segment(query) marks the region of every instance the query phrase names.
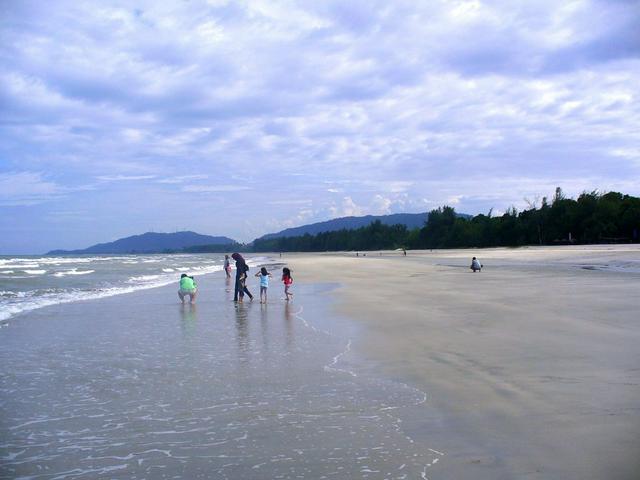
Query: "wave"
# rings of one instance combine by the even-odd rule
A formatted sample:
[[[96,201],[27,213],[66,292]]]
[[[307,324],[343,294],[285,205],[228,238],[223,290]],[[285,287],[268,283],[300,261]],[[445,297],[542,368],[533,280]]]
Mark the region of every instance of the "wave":
[[[36,290],[25,292],[2,291],[0,298],[2,300],[0,314],[0,321],[6,320],[16,315],[44,307],[54,305],[102,298],[125,294],[147,289],[162,287],[177,282],[176,274],[166,274],[164,275],[145,275],[137,277],[131,277],[127,280],[125,285],[106,287],[98,287],[90,289],[69,289],[65,290],[57,289]],[[222,271],[222,265],[212,265],[199,268],[198,275],[204,275]]]
[[[7,265],[14,265],[24,266],[33,264],[39,267],[39,264],[48,265],[57,265],[81,263],[107,262],[129,260],[135,260],[135,258],[129,255],[124,255],[120,256],[103,256],[81,257],[35,257],[23,258],[19,257],[9,258],[4,258],[0,259],[0,268]]]
[[[58,272],[52,275],[56,277],[61,277],[69,275],[85,275],[90,274],[95,272],[95,270],[83,270],[85,271],[78,270],[74,268],[70,270]]]
[[[11,263],[13,264],[6,263],[0,266],[3,268],[23,269],[27,268],[30,269],[35,268],[39,268],[41,264],[37,263],[29,262],[31,263]]]
[[[48,271],[41,269],[26,271],[22,266],[28,261],[27,265],[63,263],[82,263],[85,268],[92,262],[101,262],[108,259],[114,263],[123,264],[141,263],[145,258],[126,256],[113,257],[63,258],[54,257],[42,259],[1,259],[0,266],[10,262],[15,265],[20,260],[22,265],[13,268],[17,271],[24,271],[31,274],[23,277],[14,275],[3,278],[8,279],[23,278],[46,278],[51,279],[69,276],[96,274],[87,278],[93,279],[94,287],[87,287],[61,288],[60,285],[28,291],[14,292],[10,287],[0,291],[0,320],[5,320],[19,314],[48,306],[78,301],[96,299],[135,292],[141,290],[156,288],[178,283],[179,274],[183,272],[200,276],[222,271],[222,258],[215,259],[221,263],[214,264],[194,265],[198,259],[188,255],[163,256],[166,264],[158,267],[157,274],[146,274],[134,276],[124,276],[119,280],[106,285],[98,283],[100,279],[100,269],[88,269],[70,268],[60,271],[55,271],[50,275],[42,277],[35,277],[35,275],[42,275]],[[266,257],[255,257],[246,260],[248,264],[253,267],[270,263],[276,263],[276,260]]]
[[[147,281],[154,280],[160,278],[160,275],[144,275],[140,276],[136,276],[130,277],[127,281],[127,283],[145,282]]]
[[[20,291],[19,292],[9,291],[0,291],[0,297],[15,298],[22,298],[28,295],[28,292],[24,292]]]
[[[25,299],[18,303],[11,303],[5,304],[0,312],[0,321],[6,320],[16,315],[48,306],[73,302],[83,300],[88,300],[102,298],[135,291],[140,288],[130,287],[121,288],[113,287],[112,288],[96,289],[91,291],[75,289],[55,292],[41,292],[37,291],[27,292],[19,292],[26,294],[20,297]]]

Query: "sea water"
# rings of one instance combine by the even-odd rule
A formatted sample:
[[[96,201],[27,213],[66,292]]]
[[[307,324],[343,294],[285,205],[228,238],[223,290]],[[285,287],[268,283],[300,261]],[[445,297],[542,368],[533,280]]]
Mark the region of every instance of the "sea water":
[[[427,479],[430,467],[441,458],[440,448],[410,437],[405,427],[425,423],[427,393],[378,375],[375,365],[355,355],[354,346],[361,336],[360,327],[334,313],[330,285],[296,284],[294,301],[288,304],[282,297],[282,286],[274,280],[269,290],[269,304],[262,305],[257,302],[233,303],[233,282],[217,272],[200,276],[197,304],[180,305],[173,285],[88,301],[57,304],[22,314],[0,331],[0,478],[43,479],[101,478],[312,479]],[[162,268],[196,267],[180,259],[152,256],[148,257],[112,258],[107,261],[122,270],[124,261],[161,260],[147,270],[120,276],[119,282],[144,275],[161,275]],[[212,258],[207,268],[217,267],[220,259]],[[89,268],[98,271],[99,261],[92,260]],[[250,278],[249,288],[255,291],[257,279]],[[53,270],[36,261],[40,270]],[[420,414],[406,415],[417,408]]]
[[[222,270],[225,256],[219,254],[157,255],[90,255],[68,256],[24,256],[14,257],[0,256],[0,321],[8,319],[17,314],[45,306],[117,295],[170,284],[177,283],[182,272],[196,277]],[[265,260],[258,257],[255,261]]]

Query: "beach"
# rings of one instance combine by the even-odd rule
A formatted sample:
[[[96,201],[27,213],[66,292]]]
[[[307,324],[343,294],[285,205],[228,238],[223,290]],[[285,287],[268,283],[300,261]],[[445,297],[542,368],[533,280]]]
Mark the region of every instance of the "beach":
[[[1,478],[214,478],[247,479],[287,478],[508,479],[635,479],[640,471],[640,323],[637,316],[640,287],[640,249],[637,245],[503,249],[390,252],[273,255],[269,262],[274,273],[266,307],[256,301],[234,305],[231,285],[220,271],[202,271],[196,305],[181,305],[176,295],[177,283],[99,298],[50,305],[13,315],[0,330]],[[278,275],[283,263],[292,268],[294,301],[285,303]],[[467,266],[475,254],[484,266],[482,273],[472,273]],[[249,288],[258,295],[255,281]]]
[[[414,436],[427,436],[447,454],[429,473],[436,479],[507,479],[511,478],[616,479],[637,479],[640,471],[640,302],[640,248],[636,246],[587,246],[409,252],[406,258],[399,252],[310,256],[287,256],[290,264],[300,279],[312,282],[332,278],[344,285],[338,291],[339,311],[365,324],[363,342],[356,347],[362,354],[377,361],[385,374],[405,381],[429,393],[428,403],[445,416],[440,424],[415,418],[416,425],[408,428]],[[481,273],[471,273],[468,267],[475,254],[485,266]]]
[[[123,478],[219,478],[223,479],[308,478],[426,478],[426,470],[442,456],[430,443],[411,440],[402,427],[402,417],[416,408],[428,412],[425,393],[404,383],[385,378],[352,356],[352,346],[361,335],[356,324],[331,310],[335,283],[316,283],[296,286],[297,301],[288,304],[283,300],[281,284],[273,279],[267,306],[246,298],[243,304],[233,303],[233,283],[219,271],[196,277],[199,292],[196,304],[180,304],[177,294],[177,273],[175,284],[103,297],[71,302],[63,295],[58,304],[28,310],[7,319],[0,330],[0,433],[0,478],[22,479]],[[254,282],[248,287],[257,295]]]

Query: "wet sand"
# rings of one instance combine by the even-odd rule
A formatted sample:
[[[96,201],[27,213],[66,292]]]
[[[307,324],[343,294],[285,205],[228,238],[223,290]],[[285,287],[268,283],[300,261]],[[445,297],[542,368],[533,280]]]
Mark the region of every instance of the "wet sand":
[[[298,285],[296,301],[289,305],[282,300],[282,287],[274,280],[266,307],[256,301],[234,306],[233,293],[221,273],[198,278],[199,293],[196,305],[179,305],[175,285],[101,299],[46,307],[12,318],[0,331],[0,478],[23,479],[125,478],[252,479],[388,478],[393,479],[426,478],[425,471],[442,457],[429,438],[414,441],[403,428],[402,418],[417,410],[437,416],[431,407],[425,405],[425,392],[381,376],[371,363],[360,361],[351,349],[362,333],[354,322],[330,312],[335,285],[319,284]]]
[[[444,416],[435,419],[425,412],[416,411],[405,428],[415,438],[428,438],[446,454],[429,472],[431,479],[591,479],[632,480],[640,477],[640,245],[409,252],[407,258],[396,252],[355,254],[284,255],[297,282],[339,281],[343,286],[338,292],[338,311],[360,321],[366,334],[353,349],[376,362],[384,373],[428,392],[427,406],[433,407]],[[471,273],[467,267],[475,254],[485,266],[481,273]]]

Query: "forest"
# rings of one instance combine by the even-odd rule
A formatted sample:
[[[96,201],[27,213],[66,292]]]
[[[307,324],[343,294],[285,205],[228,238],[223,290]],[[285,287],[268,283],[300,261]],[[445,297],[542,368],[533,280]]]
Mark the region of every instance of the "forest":
[[[485,247],[539,245],[614,243],[638,243],[640,239],[640,198],[616,192],[600,193],[596,191],[582,193],[577,199],[566,198],[561,189],[557,188],[551,201],[544,197],[539,207],[530,201],[528,209],[519,212],[512,206],[503,215],[493,216],[491,211],[468,218],[458,215],[452,207],[446,206],[431,210],[423,228],[408,229],[405,225],[385,225],[378,221],[354,230],[341,230],[302,236],[255,240],[249,250],[256,252],[384,250],[401,248],[414,249]]]

